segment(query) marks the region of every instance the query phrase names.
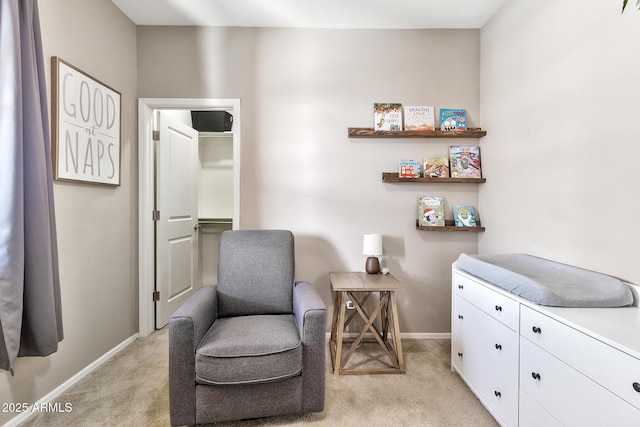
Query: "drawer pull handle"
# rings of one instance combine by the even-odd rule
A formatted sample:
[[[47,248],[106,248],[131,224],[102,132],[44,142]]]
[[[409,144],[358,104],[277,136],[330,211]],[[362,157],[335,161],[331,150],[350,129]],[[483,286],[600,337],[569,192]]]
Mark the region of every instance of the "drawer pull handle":
[[[635,391],[640,393],[640,383],[636,382],[634,382],[633,385],[633,387]]]
[[[501,392],[499,391],[494,391],[495,396],[497,397],[501,397]]]
[[[540,374],[535,372],[532,372],[532,377],[533,379],[540,380],[541,378]]]
[[[456,353],[459,355],[457,356],[461,358],[463,355],[463,353],[461,352]]]
[[[540,334],[541,332],[541,328],[536,326],[533,326],[532,329],[533,332],[536,333]]]
[[[495,308],[495,310],[500,312],[502,311],[502,307],[498,305],[496,305]]]
[[[463,315],[458,315],[458,319],[462,320],[463,319]]]
[[[465,287],[462,285],[458,285],[458,289],[462,289]]]
[[[502,348],[501,344],[495,344],[495,348],[498,350],[502,350]]]

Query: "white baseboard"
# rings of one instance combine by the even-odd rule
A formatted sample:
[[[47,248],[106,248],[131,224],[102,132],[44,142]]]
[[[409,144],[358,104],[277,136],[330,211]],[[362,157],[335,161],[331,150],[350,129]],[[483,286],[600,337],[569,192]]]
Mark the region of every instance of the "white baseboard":
[[[451,333],[401,333],[400,336],[401,339],[451,339]],[[347,332],[343,335],[347,338],[355,338],[359,334]],[[373,338],[373,336],[370,332],[364,335],[367,338]],[[330,339],[330,333],[326,333],[327,339]]]
[[[451,333],[401,333],[400,335],[402,339],[451,339]]]
[[[39,406],[43,404],[47,404],[56,398],[84,377],[111,358],[138,338],[139,334],[136,333],[106,353],[49,393],[33,404],[35,406]],[[17,426],[37,412],[28,411],[21,413],[7,422],[1,427],[13,427]]]

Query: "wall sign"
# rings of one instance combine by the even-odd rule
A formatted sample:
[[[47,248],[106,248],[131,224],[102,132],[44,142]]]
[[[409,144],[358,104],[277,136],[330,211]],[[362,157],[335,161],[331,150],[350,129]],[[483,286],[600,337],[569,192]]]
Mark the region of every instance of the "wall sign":
[[[91,77],[77,68],[57,57],[52,57],[52,155],[54,176],[56,180],[72,181],[115,186],[120,186],[121,112],[121,94]]]

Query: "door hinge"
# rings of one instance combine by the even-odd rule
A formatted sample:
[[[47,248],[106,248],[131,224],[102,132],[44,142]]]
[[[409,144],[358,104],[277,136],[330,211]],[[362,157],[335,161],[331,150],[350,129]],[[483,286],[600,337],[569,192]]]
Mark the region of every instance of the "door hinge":
[[[154,210],[152,213],[152,219],[153,221],[157,221],[160,220],[160,211],[158,210]]]
[[[153,292],[153,297],[152,297],[154,302],[156,302],[160,300],[160,292],[156,290],[156,291]]]
[[[159,141],[160,139],[160,132],[155,130],[153,131],[152,132],[152,140],[155,141]]]

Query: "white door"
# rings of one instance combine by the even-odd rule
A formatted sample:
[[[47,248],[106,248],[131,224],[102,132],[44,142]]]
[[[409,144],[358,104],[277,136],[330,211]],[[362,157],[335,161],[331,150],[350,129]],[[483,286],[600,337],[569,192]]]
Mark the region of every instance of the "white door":
[[[158,119],[159,139],[156,143],[156,212],[156,285],[155,325],[157,329],[164,327],[168,322],[169,316],[200,286],[199,281],[197,228],[198,206],[198,131],[178,121],[166,113],[159,112]]]

